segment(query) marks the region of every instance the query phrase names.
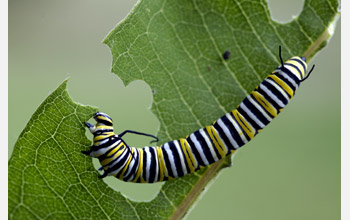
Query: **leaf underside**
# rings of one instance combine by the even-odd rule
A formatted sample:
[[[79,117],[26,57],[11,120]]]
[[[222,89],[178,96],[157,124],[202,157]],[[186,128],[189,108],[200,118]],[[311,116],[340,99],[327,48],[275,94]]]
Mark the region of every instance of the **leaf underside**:
[[[271,20],[266,1],[158,1],[139,1],[127,18],[112,31],[103,42],[110,47],[113,57],[112,71],[118,75],[126,85],[135,80],[144,80],[155,92],[151,111],[158,117],[161,126],[158,135],[162,143],[185,136],[215,120],[235,108],[246,95],[250,93],[266,75],[279,65],[278,46],[282,45],[283,57],[286,59],[294,55],[304,55],[309,59],[325,45],[330,36],[327,30],[338,14],[338,0],[306,0],[304,7],[299,16],[289,23],[281,24]],[[215,177],[221,169],[231,164],[231,157],[227,158],[199,171],[194,174],[166,182],[153,200],[148,202],[138,202],[132,201],[110,188],[101,180],[97,178],[98,174],[90,159],[79,152],[88,148],[91,143],[86,137],[83,122],[88,120],[98,109],[74,103],[67,93],[65,80],[38,108],[19,137],[9,162],[9,219],[79,219],[83,218],[102,219],[177,219],[182,217],[209,181]],[[227,49],[232,53],[228,61],[223,60],[222,55]]]

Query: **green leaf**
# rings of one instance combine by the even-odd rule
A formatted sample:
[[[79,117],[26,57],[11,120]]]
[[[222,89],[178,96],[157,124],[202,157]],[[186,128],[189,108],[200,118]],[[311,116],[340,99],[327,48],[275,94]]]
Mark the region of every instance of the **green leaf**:
[[[306,0],[301,14],[290,23],[281,24],[271,20],[266,1],[139,1],[129,16],[112,31],[104,41],[111,49],[113,57],[113,72],[118,74],[126,85],[135,80],[143,80],[149,84],[155,94],[152,110],[159,120],[161,125],[159,132],[160,143],[186,136],[197,129],[209,124],[227,112],[231,111],[269,73],[279,64],[278,48],[281,44],[285,60],[293,55],[304,55],[309,59],[326,44],[330,36],[329,29],[334,26],[338,4],[338,0]],[[91,143],[86,137],[83,122],[88,120],[98,109],[74,103],[67,93],[65,80],[38,108],[19,137],[9,162],[9,219],[16,219],[170,219],[178,219],[182,217],[207,185],[223,168],[232,164],[229,157],[193,174],[164,183],[158,195],[151,201],[145,202],[132,201],[109,187],[101,180],[97,178],[98,174],[92,164],[92,159],[79,152],[88,149]],[[225,62],[221,57],[225,50],[231,50],[231,58]]]
[[[212,122],[233,109],[273,70],[280,64],[278,56],[278,45],[282,46],[283,55],[285,59],[295,55],[303,55],[309,59],[326,44],[331,34],[328,30],[334,25],[338,4],[337,0],[307,0],[300,15],[287,24],[281,24],[271,20],[266,1],[140,1],[129,16],[112,31],[103,42],[110,47],[113,56],[112,71],[118,75],[126,85],[135,80],[144,80],[155,91],[152,111],[160,121],[159,137],[162,143],[183,137]],[[158,206],[158,201],[167,198],[169,204],[161,209],[170,214],[162,217],[177,219],[182,217],[209,181],[222,169],[231,163],[231,158],[227,158],[200,172],[166,183],[153,201],[141,204],[146,208],[136,210],[141,213]],[[223,60],[222,55],[227,49],[232,53],[228,61]],[[146,218],[153,216],[147,213]]]

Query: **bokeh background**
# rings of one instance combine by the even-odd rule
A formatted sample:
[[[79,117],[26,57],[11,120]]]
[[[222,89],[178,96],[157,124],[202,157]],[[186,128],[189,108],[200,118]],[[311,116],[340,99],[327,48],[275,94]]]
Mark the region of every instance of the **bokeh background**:
[[[234,166],[223,171],[219,176],[205,191],[188,214],[186,219],[238,219],[242,220],[269,219],[308,219],[340,219],[340,26],[340,18],[334,35],[327,46],[309,63],[317,65],[309,80],[305,81],[292,102],[280,116],[248,145],[239,150],[234,159]],[[130,12],[136,0],[106,0],[102,1],[88,0],[21,0],[9,0],[9,98],[8,157],[10,157],[17,138],[35,110],[46,97],[69,76],[68,90],[73,100],[83,104],[97,106],[100,110],[111,114],[116,124],[116,128],[119,132],[129,129],[155,134],[159,126],[158,120],[149,110],[152,103],[152,92],[148,85],[142,81],[134,81],[126,88],[119,78],[110,72],[112,59],[109,48],[101,43],[104,37]],[[124,183],[111,177],[104,180],[112,187],[133,199],[145,201],[151,200],[156,194],[163,183],[143,185]],[[273,19],[284,22],[289,21],[301,11],[303,0],[269,0],[269,6]],[[130,145],[142,146],[149,142],[148,138],[131,135],[125,138]],[[98,82],[103,81],[103,88],[107,96],[99,97],[95,90],[101,88]]]

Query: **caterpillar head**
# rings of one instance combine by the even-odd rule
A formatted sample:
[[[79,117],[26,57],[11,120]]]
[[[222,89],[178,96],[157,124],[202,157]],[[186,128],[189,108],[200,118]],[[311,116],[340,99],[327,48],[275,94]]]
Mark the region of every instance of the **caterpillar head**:
[[[113,120],[105,113],[101,112],[97,112],[96,114],[95,112],[94,118],[98,124],[103,124],[107,126],[113,126]]]
[[[85,126],[89,129],[91,133],[95,135],[96,134],[98,135],[103,133],[104,132],[113,132],[113,122],[111,118],[106,114],[101,112],[97,112],[96,114],[95,112],[94,119],[96,120],[97,124],[95,125],[85,122]]]

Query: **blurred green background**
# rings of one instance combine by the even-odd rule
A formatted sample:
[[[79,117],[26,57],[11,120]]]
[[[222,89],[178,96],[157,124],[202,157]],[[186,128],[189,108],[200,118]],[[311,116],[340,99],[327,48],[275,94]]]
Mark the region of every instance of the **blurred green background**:
[[[264,219],[340,219],[340,19],[333,37],[327,46],[309,63],[317,65],[309,80],[305,81],[292,102],[280,116],[248,145],[239,150],[234,159],[234,166],[223,171],[196,203],[186,219],[239,219],[243,220]],[[142,81],[134,81],[126,88],[117,76],[110,72],[112,59],[109,48],[101,43],[104,38],[129,12],[136,1],[106,0],[102,1],[84,0],[54,0],[9,0],[9,109],[8,156],[10,157],[17,138],[35,110],[40,104],[65,78],[70,77],[68,85],[69,92],[74,101],[84,104],[96,106],[113,117],[118,132],[129,129],[155,134],[159,126],[158,120],[149,110],[152,103],[152,92],[148,85]],[[112,187],[135,200],[152,200],[163,183],[143,185],[125,183],[111,177],[105,179]],[[276,20],[286,22],[299,13],[304,1],[276,0],[268,0],[272,17]],[[131,145],[142,146],[149,142],[148,138],[130,135],[125,140]],[[95,92],[100,86],[96,81],[103,81],[103,89],[108,96],[100,97]]]

